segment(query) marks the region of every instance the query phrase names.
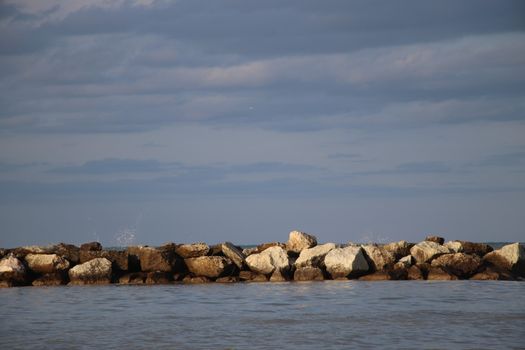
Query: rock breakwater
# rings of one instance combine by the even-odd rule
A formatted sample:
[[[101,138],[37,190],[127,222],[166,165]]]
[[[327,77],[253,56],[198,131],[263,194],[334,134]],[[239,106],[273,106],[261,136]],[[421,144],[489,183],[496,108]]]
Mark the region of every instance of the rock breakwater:
[[[291,231],[287,242],[264,243],[252,248],[244,249],[229,242],[210,246],[203,242],[186,244],[167,243],[159,247],[131,246],[121,250],[106,250],[97,242],[86,243],[80,246],[61,243],[45,247],[37,246],[20,247],[12,249],[0,249],[0,287],[106,284],[136,284],[265,282],[342,280],[353,279],[370,281],[385,280],[456,280],[461,279],[484,280],[512,280],[525,281],[525,246],[520,243],[509,244],[495,250],[487,244],[463,241],[445,241],[442,237],[428,236],[424,241],[417,243],[402,241],[385,244],[340,244],[330,243],[318,244],[317,238],[313,235],[298,231]]]

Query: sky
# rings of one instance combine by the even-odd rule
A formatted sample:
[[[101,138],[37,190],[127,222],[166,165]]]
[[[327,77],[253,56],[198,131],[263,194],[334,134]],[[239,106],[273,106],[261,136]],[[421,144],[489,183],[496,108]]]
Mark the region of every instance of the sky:
[[[211,244],[223,241],[245,244],[287,240],[289,231],[296,229],[315,234],[321,242],[420,241],[428,234],[474,241],[525,241],[525,2],[504,0],[298,1],[104,0],[0,0],[0,246],[99,241],[105,246],[205,241]]]

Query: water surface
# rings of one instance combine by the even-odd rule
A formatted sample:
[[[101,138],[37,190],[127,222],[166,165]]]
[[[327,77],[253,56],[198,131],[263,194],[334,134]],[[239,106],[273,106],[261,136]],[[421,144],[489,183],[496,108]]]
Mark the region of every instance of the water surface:
[[[2,349],[114,349],[118,348],[147,349],[157,348],[170,349],[298,349],[390,348],[429,349],[455,348],[460,349],[494,349],[525,348],[525,283],[496,281],[397,281],[375,282],[351,281],[327,281],[306,283],[255,283],[191,285],[60,287],[35,287],[0,289],[0,330]]]

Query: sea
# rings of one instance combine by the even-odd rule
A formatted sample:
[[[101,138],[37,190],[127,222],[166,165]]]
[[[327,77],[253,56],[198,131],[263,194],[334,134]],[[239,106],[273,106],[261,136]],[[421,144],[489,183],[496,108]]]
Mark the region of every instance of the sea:
[[[350,280],[344,281],[183,285],[125,286],[114,285],[100,286],[25,287],[0,289],[0,348],[5,349],[525,349],[525,282],[499,281],[384,281],[370,282]]]

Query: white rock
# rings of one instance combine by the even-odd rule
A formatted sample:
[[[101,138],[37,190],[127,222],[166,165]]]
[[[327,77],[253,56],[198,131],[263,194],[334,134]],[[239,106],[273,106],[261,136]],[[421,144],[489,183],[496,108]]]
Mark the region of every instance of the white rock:
[[[396,266],[405,267],[407,268],[413,265],[415,262],[414,258],[410,255],[408,255],[400,259],[396,265]]]
[[[499,249],[488,253],[483,257],[483,260],[487,261],[496,266],[510,270],[516,273],[521,275],[525,275],[525,245],[518,243],[514,243],[512,244],[506,245]]]
[[[290,231],[289,238],[286,244],[286,249],[293,252],[300,253],[304,249],[313,247],[317,245],[317,241],[316,237],[303,232],[297,231]]]
[[[348,246],[344,248],[336,248],[330,251],[325,257],[324,261],[327,270],[334,279],[345,277],[351,274],[357,274],[369,271],[369,266],[366,260],[361,247]]]
[[[112,271],[112,262],[105,258],[95,258],[85,263],[78,265],[74,267],[69,270],[69,276],[72,284],[89,284],[110,283]]]
[[[299,256],[295,262],[295,265],[297,268],[310,266],[313,267],[324,267],[324,258],[331,250],[336,248],[336,245],[333,243],[325,243],[327,244],[318,245],[312,248],[302,250]]]
[[[26,269],[23,263],[17,258],[11,255],[10,255],[0,260],[0,280],[9,281],[19,282],[24,280],[26,276]]]
[[[463,252],[463,245],[458,241],[449,241],[445,243],[442,245],[451,250],[451,252],[458,253]]]
[[[256,254],[249,255],[246,259],[246,263],[251,270],[258,273],[266,275],[271,273],[276,270],[283,270],[288,269],[290,264],[288,256],[285,250],[279,246],[274,246],[264,250],[263,252]]]
[[[412,256],[414,257],[417,263],[422,263],[429,262],[433,259],[443,254],[451,253],[451,250],[448,248],[435,242],[429,241],[422,241],[412,247],[410,251]]]

